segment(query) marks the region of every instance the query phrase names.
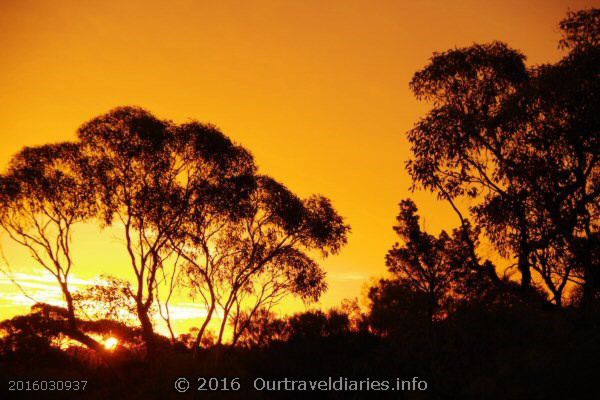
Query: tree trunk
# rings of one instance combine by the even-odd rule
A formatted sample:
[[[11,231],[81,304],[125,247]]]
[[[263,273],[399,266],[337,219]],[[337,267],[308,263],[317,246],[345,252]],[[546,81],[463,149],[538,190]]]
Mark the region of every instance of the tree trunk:
[[[218,337],[217,344],[221,346],[222,342],[224,331],[226,325],[230,310],[230,308],[226,308],[224,311],[223,317],[223,321],[222,321]]]
[[[558,291],[554,293],[554,296],[555,304],[559,309],[562,308],[562,292],[558,292]]]
[[[75,314],[75,310],[72,296],[66,282],[60,282],[61,287],[65,300],[67,304],[67,315],[69,326],[71,330],[77,330],[77,320]]]
[[[72,296],[68,287],[67,282],[60,282],[61,289],[67,305],[67,311],[68,329],[63,332],[63,333],[70,338],[103,355],[105,349],[103,345],[79,330],[78,327],[78,322],[75,313],[75,309]]]
[[[66,336],[82,344],[88,348],[95,351],[101,356],[108,362],[107,358],[105,356],[106,350],[104,346],[100,343],[78,330],[69,329],[63,332]]]
[[[142,329],[142,334],[146,347],[146,357],[149,359],[153,359],[156,354],[155,341],[154,331],[153,327],[152,322],[148,314],[148,309],[145,305],[138,301],[136,307],[137,305],[137,310],[138,318],[140,322]]]
[[[519,227],[518,258],[518,269],[521,274],[521,288],[523,292],[528,292],[531,287],[531,273],[529,259],[531,250],[529,244],[528,227],[525,212],[520,205],[516,205],[517,209],[517,215]]]
[[[531,286],[531,275],[530,266],[527,260],[527,256],[525,255],[519,257],[518,268],[521,274],[521,289],[525,292],[530,290]]]
[[[232,342],[232,346],[234,346],[235,347],[240,338],[243,333],[248,327],[250,324],[252,317],[253,319],[253,314],[251,313],[247,318],[241,325],[241,327],[234,329],[234,333]]]
[[[526,229],[521,228],[519,248],[518,255],[518,269],[521,274],[521,287],[522,291],[526,292],[531,289],[531,272],[529,260],[529,255],[530,251],[528,245]]]
[[[193,352],[195,358],[196,356],[197,358],[200,347],[201,340],[211,319],[215,309],[215,301],[213,300],[210,307],[206,317],[202,325],[194,342],[193,348]]]

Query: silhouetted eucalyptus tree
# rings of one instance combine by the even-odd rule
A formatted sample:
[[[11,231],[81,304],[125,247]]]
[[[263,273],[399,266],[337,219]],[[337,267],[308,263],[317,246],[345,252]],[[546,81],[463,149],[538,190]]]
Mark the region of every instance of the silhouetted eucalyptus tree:
[[[82,332],[78,326],[77,312],[69,285],[69,277],[74,265],[71,247],[73,226],[92,217],[96,211],[94,186],[90,179],[89,167],[82,156],[80,146],[74,143],[62,143],[24,149],[11,160],[8,171],[5,175],[0,176],[0,225],[7,233],[12,240],[28,249],[34,260],[54,277],[59,285],[67,307],[66,317],[67,323],[63,332],[67,336],[99,352],[103,349],[99,343]]]
[[[202,237],[203,253],[192,259],[188,274],[194,288],[203,294],[209,304],[209,313],[198,335],[196,343],[200,341],[205,328],[217,306],[223,311],[217,343],[221,343],[226,325],[233,318],[235,343],[257,311],[275,303],[287,294],[294,294],[304,299],[317,299],[325,288],[324,273],[306,252],[317,249],[324,255],[337,252],[346,241],[346,235],[349,229],[325,197],[314,196],[302,201],[281,184],[266,176],[255,176],[254,186],[245,201],[240,203],[242,212],[234,218],[230,218],[214,226],[208,234],[197,235],[203,230],[196,225],[192,233],[195,238]]]
[[[177,150],[183,166],[181,179],[189,185],[185,214],[180,222],[179,228],[170,240],[169,249],[182,259],[182,266],[193,296],[202,299],[206,307],[207,315],[198,333],[194,347],[197,348],[217,307],[216,286],[218,280],[215,275],[222,274],[223,262],[231,256],[226,252],[233,251],[221,244],[229,238],[220,236],[221,232],[247,212],[246,200],[255,186],[254,176],[256,168],[251,154],[240,146],[236,145],[214,127],[198,123],[192,123],[174,127]]]
[[[268,177],[258,177],[256,190],[249,197],[249,213],[242,218],[238,224],[233,224],[224,232],[228,240],[227,247],[235,251],[228,259],[229,266],[219,278],[219,302],[223,310],[223,318],[219,334],[219,343],[222,338],[227,318],[235,307],[240,312],[240,304],[244,301],[249,308],[247,317],[251,318],[257,309],[272,306],[287,294],[294,294],[305,300],[317,300],[325,289],[324,273],[318,265],[306,252],[312,250],[319,250],[324,256],[331,252],[337,252],[345,242],[348,229],[327,198],[316,196],[302,200],[289,191],[286,187]],[[246,327],[234,318],[234,343]]]
[[[495,122],[503,110],[503,104],[527,78],[523,55],[501,43],[495,43],[456,49],[435,55],[427,67],[416,73],[411,83],[411,87],[418,98],[434,102],[434,108],[408,134],[414,158],[408,162],[408,169],[414,180],[414,184],[436,192],[440,197],[453,203],[457,197],[468,196],[485,200],[499,197],[509,204],[517,216],[517,223],[510,225],[510,237],[514,240],[523,289],[531,285],[530,264],[529,228],[524,201],[520,193],[514,190],[511,180],[504,172],[510,162],[507,144],[511,137],[506,131],[498,131]]]
[[[91,164],[95,169],[95,181],[102,192],[100,214],[108,225],[116,220],[122,225],[125,243],[137,281],[132,291],[149,355],[154,352],[154,330],[149,310],[157,296],[157,279],[162,268],[176,256],[186,255],[190,237],[184,227],[192,220],[201,224],[214,216],[226,215],[225,220],[232,215],[237,200],[242,199],[244,191],[240,175],[251,173],[254,169],[251,156],[233,143],[214,127],[193,123],[178,126],[169,122],[158,119],[143,109],[123,106],[83,124],[78,133]]]
[[[598,9],[570,14],[561,24],[566,34],[561,44],[571,52],[557,64],[526,68],[522,54],[499,42],[456,49],[434,55],[428,66],[415,74],[410,86],[418,98],[431,101],[434,107],[408,134],[414,157],[406,164],[416,186],[436,192],[456,210],[463,225],[470,222],[458,209],[456,199],[466,195],[478,201],[469,211],[479,227],[485,232],[501,255],[516,259],[523,291],[532,288],[532,270],[538,272],[556,304],[560,305],[566,284],[577,279],[574,273],[580,271],[589,296],[597,291],[598,259],[593,250],[598,247],[598,203],[600,193],[598,175],[598,114]]]
[[[178,181],[179,168],[174,152],[173,134],[169,123],[158,119],[142,109],[126,107],[113,110],[84,124],[78,131],[84,150],[94,170],[94,182],[101,194],[99,215],[106,224],[112,224],[116,221],[122,226],[125,243],[136,278],[133,293],[136,309],[149,355],[154,352],[154,331],[149,311],[155,297],[155,278],[165,256],[165,250],[172,234],[177,228],[185,209],[182,205],[180,185]]]
[[[556,64],[544,65],[531,69],[528,83],[513,96],[514,100],[507,105],[506,112],[512,118],[506,118],[506,130],[514,135],[521,150],[516,154],[514,166],[506,174],[519,177],[516,181],[520,191],[527,193],[533,230],[532,244],[539,267],[546,269],[540,273],[559,305],[567,281],[582,282],[584,289],[582,302],[588,305],[600,289],[599,237],[600,193],[600,82],[598,70],[600,63],[600,10],[594,9],[570,13],[561,23],[564,35],[561,46],[569,50],[568,54]]]

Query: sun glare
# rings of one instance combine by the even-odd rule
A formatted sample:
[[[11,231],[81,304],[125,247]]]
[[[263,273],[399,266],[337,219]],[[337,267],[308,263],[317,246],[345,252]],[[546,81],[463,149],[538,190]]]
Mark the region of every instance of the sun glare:
[[[109,337],[104,343],[104,345],[105,349],[110,350],[114,350],[117,346],[119,342],[115,337]]]

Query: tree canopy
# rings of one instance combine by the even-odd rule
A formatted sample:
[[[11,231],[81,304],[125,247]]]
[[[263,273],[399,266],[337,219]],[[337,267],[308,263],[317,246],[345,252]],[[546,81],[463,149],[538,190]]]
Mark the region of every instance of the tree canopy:
[[[564,34],[561,45],[569,51],[558,63],[527,67],[524,55],[503,43],[478,44],[434,54],[427,66],[415,74],[410,85],[417,98],[431,102],[433,107],[408,134],[413,156],[406,165],[416,187],[434,191],[440,198],[450,202],[463,224],[473,224],[485,234],[501,256],[514,261],[520,274],[522,291],[533,290],[532,272],[536,274],[556,305],[561,305],[568,283],[581,284],[585,289],[584,301],[589,302],[598,291],[598,258],[594,251],[598,246],[599,163],[598,54],[598,11],[594,9],[569,14],[561,24]],[[469,210],[459,210],[459,199],[471,198]]]
[[[158,300],[161,313],[165,307],[170,329],[168,299],[184,275],[194,297],[204,299],[208,312],[196,342],[197,347],[216,308],[223,312],[218,341],[222,340],[224,328],[229,322],[234,323],[236,340],[259,309],[268,309],[289,293],[306,300],[317,300],[325,289],[325,273],[308,252],[318,251],[324,256],[338,252],[345,243],[349,228],[325,197],[316,195],[302,200],[273,178],[258,174],[252,155],[244,148],[234,143],[214,126],[197,122],[179,124],[160,119],[139,107],[120,107],[84,123],[79,129],[77,142],[26,148],[13,159],[8,173],[0,177],[0,223],[14,240],[28,248],[37,262],[55,276],[63,291],[73,331],[77,323],[75,304],[68,286],[68,278],[73,262],[70,250],[71,226],[76,223],[95,219],[105,226],[115,226],[120,228],[135,279],[132,286],[98,287],[96,292],[76,296],[80,304],[95,295],[110,296],[117,293],[120,303],[133,302],[149,356],[155,352],[152,308]],[[168,288],[168,298],[160,304],[161,286]]]

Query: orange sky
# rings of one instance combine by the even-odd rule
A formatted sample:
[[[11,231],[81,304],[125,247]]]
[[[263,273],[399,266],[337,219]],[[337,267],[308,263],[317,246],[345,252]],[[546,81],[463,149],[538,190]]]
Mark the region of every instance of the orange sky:
[[[81,122],[119,105],[140,105],[162,117],[180,121],[195,119],[212,123],[253,152],[262,172],[272,175],[302,196],[316,192],[328,196],[353,228],[348,245],[341,254],[324,261],[330,288],[320,305],[333,306],[346,297],[361,297],[361,289],[370,277],[384,274],[384,254],[394,241],[392,227],[399,200],[410,195],[415,199],[430,231],[454,227],[456,219],[447,206],[427,194],[409,194],[410,181],[403,165],[409,154],[404,134],[428,107],[415,101],[407,86],[413,72],[425,65],[432,52],[497,39],[525,52],[531,64],[557,60],[561,53],[555,48],[560,35],[557,24],[567,10],[599,5],[597,1],[306,1],[79,1],[0,1],[0,168],[4,168],[9,157],[24,146],[71,139]],[[77,230],[75,276],[86,280],[105,272],[127,276],[130,270],[117,235],[84,225]],[[0,279],[0,318],[28,309],[18,302],[7,281]],[[1,242],[13,269],[31,273],[28,255],[2,237]]]

